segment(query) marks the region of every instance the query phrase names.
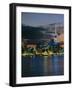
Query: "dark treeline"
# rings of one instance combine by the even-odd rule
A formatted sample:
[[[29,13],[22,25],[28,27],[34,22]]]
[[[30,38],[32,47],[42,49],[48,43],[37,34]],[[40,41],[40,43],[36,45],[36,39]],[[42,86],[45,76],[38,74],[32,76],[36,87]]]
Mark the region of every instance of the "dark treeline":
[[[44,34],[41,32],[44,31],[45,29],[41,27],[37,27],[27,26],[23,26],[22,24],[22,38],[27,39],[39,39],[44,38]]]

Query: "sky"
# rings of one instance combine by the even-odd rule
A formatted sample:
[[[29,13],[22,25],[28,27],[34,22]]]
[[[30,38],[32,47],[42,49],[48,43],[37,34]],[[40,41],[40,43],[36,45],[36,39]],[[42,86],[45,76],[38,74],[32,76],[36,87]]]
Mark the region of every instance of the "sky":
[[[47,25],[49,24],[56,23],[60,23],[58,22],[63,23],[64,23],[64,15],[62,14],[57,14],[43,13],[32,13],[22,12],[22,14],[21,21],[23,25],[32,26],[36,27],[37,26]]]

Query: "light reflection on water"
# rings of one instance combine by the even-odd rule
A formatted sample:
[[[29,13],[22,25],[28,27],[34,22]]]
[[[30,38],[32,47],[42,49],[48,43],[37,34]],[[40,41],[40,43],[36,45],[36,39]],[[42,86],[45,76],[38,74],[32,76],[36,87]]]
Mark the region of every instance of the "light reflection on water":
[[[60,55],[56,56],[58,55],[54,56],[28,56],[22,57],[22,70],[21,74],[22,72],[22,77],[26,77],[39,76],[49,76],[60,75],[64,75],[64,56],[63,55],[59,56]]]

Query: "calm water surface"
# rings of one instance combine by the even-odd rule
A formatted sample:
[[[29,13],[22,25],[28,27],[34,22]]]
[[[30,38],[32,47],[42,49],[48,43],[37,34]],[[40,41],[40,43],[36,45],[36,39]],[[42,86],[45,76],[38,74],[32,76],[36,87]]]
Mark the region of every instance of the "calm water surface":
[[[41,76],[51,76],[60,75],[64,75],[64,56],[62,55],[63,56],[59,56],[55,55],[57,56],[28,56],[22,57],[22,70],[21,74],[22,72],[22,77],[26,77]]]

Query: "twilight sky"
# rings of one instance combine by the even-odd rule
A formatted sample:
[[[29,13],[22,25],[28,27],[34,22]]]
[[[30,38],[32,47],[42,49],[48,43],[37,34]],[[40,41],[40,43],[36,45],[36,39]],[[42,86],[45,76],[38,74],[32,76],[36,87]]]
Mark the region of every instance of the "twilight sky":
[[[21,21],[23,25],[33,26],[37,26],[46,25],[54,23],[58,23],[61,22],[59,23],[64,23],[64,15],[62,14],[51,14],[47,13],[49,14],[41,13],[30,13],[22,12],[22,16]]]

